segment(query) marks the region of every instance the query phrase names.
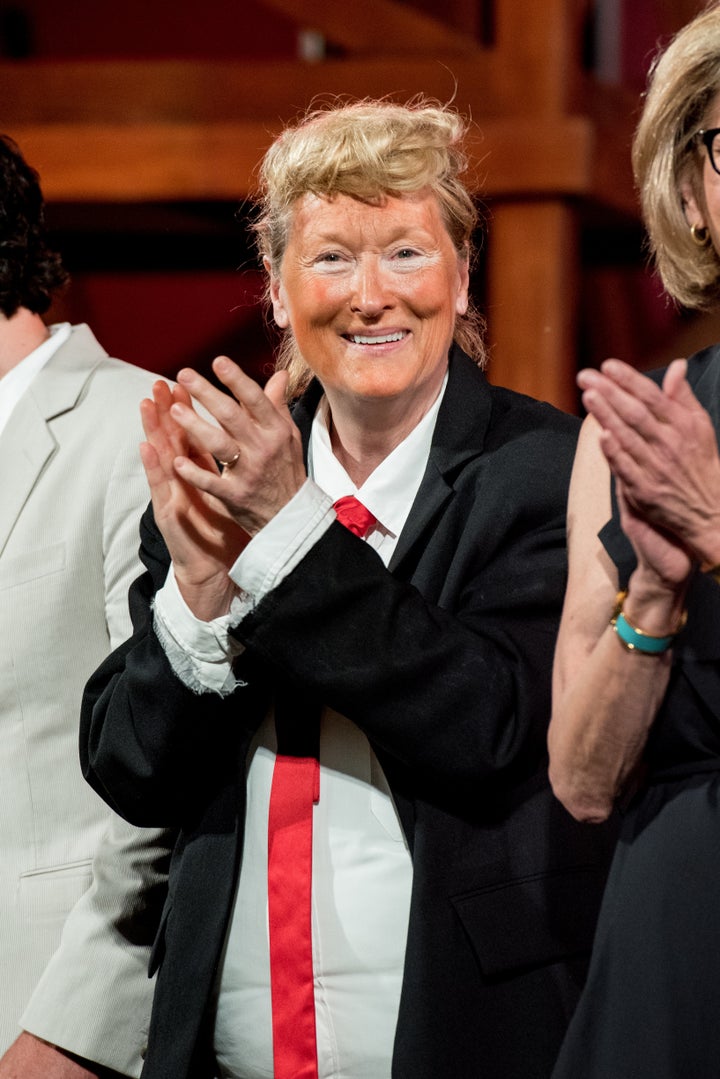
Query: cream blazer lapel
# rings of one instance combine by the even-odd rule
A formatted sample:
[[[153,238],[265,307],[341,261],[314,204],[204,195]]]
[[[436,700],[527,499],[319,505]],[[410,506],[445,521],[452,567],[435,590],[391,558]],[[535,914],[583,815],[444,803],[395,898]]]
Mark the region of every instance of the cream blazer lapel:
[[[85,325],[76,328],[69,341],[61,347],[30,385],[14,409],[0,437],[0,557],[26,502],[44,469],[56,451],[57,444],[49,425],[51,420],[76,406],[84,388],[95,368],[106,355]]]

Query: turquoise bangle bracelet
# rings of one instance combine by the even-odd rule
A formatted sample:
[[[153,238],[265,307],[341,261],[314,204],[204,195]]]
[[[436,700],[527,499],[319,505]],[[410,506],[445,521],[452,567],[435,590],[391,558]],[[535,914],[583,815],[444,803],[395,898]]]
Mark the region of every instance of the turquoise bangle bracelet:
[[[659,654],[667,650],[672,643],[676,634],[659,637],[648,635],[632,626],[626,619],[621,611],[619,612],[613,622],[614,629],[620,640],[627,649],[653,655]]]

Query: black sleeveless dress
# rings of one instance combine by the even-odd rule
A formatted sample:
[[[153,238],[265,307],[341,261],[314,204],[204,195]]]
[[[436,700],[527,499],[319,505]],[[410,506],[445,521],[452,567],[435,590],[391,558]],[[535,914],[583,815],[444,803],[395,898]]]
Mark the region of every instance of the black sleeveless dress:
[[[720,1075],[720,585],[698,573],[689,592],[687,627],[675,642],[672,674],[666,697],[651,732],[645,755],[647,770],[642,786],[626,809],[601,911],[587,983],[553,1072],[553,1079],[718,1079]],[[720,345],[694,355],[689,364],[689,381],[720,434]],[[618,569],[623,588],[635,564],[634,552],[620,528],[616,505],[613,518],[599,536]]]

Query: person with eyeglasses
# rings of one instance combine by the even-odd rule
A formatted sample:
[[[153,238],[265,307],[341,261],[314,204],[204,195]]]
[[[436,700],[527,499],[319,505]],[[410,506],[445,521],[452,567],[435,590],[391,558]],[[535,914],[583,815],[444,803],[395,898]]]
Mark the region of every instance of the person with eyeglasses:
[[[569,580],[555,660],[553,717],[549,731],[550,777],[556,794],[576,819],[602,822],[620,801],[623,821],[597,929],[588,981],[553,1073],[553,1079],[714,1079],[720,1068],[720,516],[720,345],[715,345],[648,378],[615,358],[578,376],[588,416],[576,455],[569,501]],[[633,148],[633,163],[652,250],[667,293],[685,307],[716,307],[720,296],[720,4],[713,4],[681,30],[654,65]]]

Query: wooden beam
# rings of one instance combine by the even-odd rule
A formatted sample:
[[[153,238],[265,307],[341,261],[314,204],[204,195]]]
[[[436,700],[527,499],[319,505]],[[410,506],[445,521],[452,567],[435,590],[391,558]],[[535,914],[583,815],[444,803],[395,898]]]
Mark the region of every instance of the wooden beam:
[[[325,0],[263,0],[264,5],[297,22],[299,26],[320,31],[331,43],[342,46],[354,55],[369,53],[374,55],[411,53],[431,55],[438,52],[467,54],[477,48],[477,42],[468,34],[460,33],[440,18],[432,17],[406,3],[395,0],[363,0],[363,4],[349,4],[329,3]]]
[[[490,197],[517,198],[555,197],[589,199],[621,214],[636,218],[638,210],[631,172],[629,147],[632,126],[618,117],[614,130],[600,133],[597,123],[585,115],[540,119],[478,120],[479,138],[472,145],[476,174],[475,190]]]
[[[253,190],[256,166],[273,138],[265,125],[249,122],[206,124],[84,124],[19,125],[10,132],[28,160],[40,173],[46,201],[121,202],[192,200],[242,200]]]
[[[0,130],[7,130],[14,124],[36,122],[93,122],[102,123],[264,121],[277,128],[319,98],[385,96],[404,101],[420,92],[447,102],[452,99],[460,110],[475,115],[501,115],[506,106],[498,91],[497,59],[491,50],[477,51],[471,57],[437,51],[430,57],[405,56],[324,61],[316,63],[300,61],[268,62],[214,62],[171,60],[139,61],[0,61]]]
[[[254,191],[257,164],[280,126],[273,131],[267,123],[242,121],[210,123],[91,123],[19,124],[9,130],[42,178],[46,199],[53,201],[121,201],[202,199],[243,199]],[[590,121],[579,116],[541,123],[489,120],[481,122],[469,145],[472,161],[467,183],[478,196],[490,198],[590,198],[625,215],[637,215],[628,155],[613,156],[614,168],[607,166],[603,144]]]

